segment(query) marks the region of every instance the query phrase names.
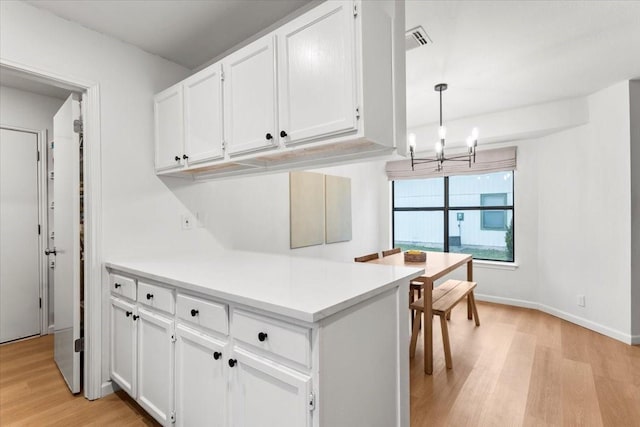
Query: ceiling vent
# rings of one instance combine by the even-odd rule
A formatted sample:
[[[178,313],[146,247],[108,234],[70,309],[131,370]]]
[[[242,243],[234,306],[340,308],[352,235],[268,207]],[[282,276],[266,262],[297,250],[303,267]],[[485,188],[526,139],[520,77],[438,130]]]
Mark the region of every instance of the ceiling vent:
[[[410,50],[433,43],[427,34],[422,26],[418,26],[407,31],[405,35],[405,46],[406,52]]]

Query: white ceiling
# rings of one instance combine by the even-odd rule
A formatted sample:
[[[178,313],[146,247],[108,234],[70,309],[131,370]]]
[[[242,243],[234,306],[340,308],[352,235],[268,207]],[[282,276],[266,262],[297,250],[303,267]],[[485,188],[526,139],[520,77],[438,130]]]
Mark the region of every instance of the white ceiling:
[[[66,100],[71,93],[71,91],[63,88],[56,87],[28,76],[24,73],[1,67],[0,68],[0,86],[4,86],[55,98],[63,100]]]
[[[436,122],[438,118],[438,97],[432,86],[445,81],[450,89],[444,93],[444,115],[446,120],[589,94],[622,80],[640,78],[640,1],[438,1],[406,0],[406,29],[422,25],[434,43],[407,52],[407,102],[409,127]],[[66,0],[26,0],[31,4],[50,11],[64,18],[117,38],[192,69],[207,62],[306,4],[310,0],[218,0],[214,1],[172,0],[96,0],[88,1]]]
[[[406,6],[406,28],[422,25],[434,43],[407,52],[407,118],[409,127],[438,121],[438,93],[433,90],[435,83],[446,82],[450,87],[443,95],[444,120],[469,116],[593,93],[619,81],[640,77],[640,1],[422,1],[408,0]]]
[[[27,0],[27,2],[39,8],[47,10],[65,19],[76,22],[86,27],[137,46],[148,52],[155,54],[192,69],[210,60],[269,26],[309,2],[309,0],[217,0],[213,1],[195,0],[95,0],[88,1],[78,0]]]

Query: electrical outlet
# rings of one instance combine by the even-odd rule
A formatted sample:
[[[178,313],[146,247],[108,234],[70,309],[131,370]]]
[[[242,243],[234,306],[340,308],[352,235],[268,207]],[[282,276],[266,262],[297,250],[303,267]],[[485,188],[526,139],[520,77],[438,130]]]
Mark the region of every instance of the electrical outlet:
[[[577,305],[581,307],[585,307],[585,296],[583,295],[578,295],[577,298]]]
[[[185,214],[181,216],[181,225],[183,230],[189,230],[193,228],[194,224],[195,221],[193,216],[189,214]]]

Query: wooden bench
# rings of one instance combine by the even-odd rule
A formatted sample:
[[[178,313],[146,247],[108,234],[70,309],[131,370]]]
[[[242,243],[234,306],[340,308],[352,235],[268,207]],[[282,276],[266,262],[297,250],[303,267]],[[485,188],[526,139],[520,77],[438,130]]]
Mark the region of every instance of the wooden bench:
[[[480,326],[478,314],[473,291],[477,284],[472,282],[453,280],[449,280],[432,290],[432,313],[440,317],[446,366],[450,370],[452,367],[451,349],[448,332],[447,319],[450,318],[450,313],[457,303],[466,297],[471,311],[472,311],[476,326]],[[415,310],[416,316],[413,322],[413,327],[410,348],[410,353],[411,357],[415,357],[415,352],[421,317],[424,310],[424,298],[419,298],[418,300],[410,304],[409,309]]]

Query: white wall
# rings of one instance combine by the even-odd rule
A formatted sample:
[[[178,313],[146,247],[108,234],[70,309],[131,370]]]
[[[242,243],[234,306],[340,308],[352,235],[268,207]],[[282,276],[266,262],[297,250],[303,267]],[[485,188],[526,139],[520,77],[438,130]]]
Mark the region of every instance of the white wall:
[[[357,256],[386,249],[389,244],[388,201],[389,184],[384,173],[384,161],[372,162],[314,170],[323,173],[351,178],[353,232],[351,241],[307,247],[291,250],[289,236],[289,174],[285,173],[220,181],[197,183],[171,178],[163,178],[169,187],[193,214],[198,213],[205,228],[215,235],[217,240],[227,248],[264,252],[282,253],[298,256],[310,256],[350,262]]]
[[[5,125],[40,131],[47,130],[49,141],[52,137],[53,133],[53,117],[64,101],[56,98],[41,95],[9,87],[0,86],[0,124]],[[48,309],[49,313],[48,320],[50,327],[53,323],[53,270],[48,269],[49,276],[48,303]]]
[[[636,80],[630,82],[630,111],[631,133],[631,154],[630,158],[631,178],[631,219],[632,223],[631,228],[631,262],[632,266],[631,277],[631,304],[632,324],[631,329],[635,344],[640,344],[640,81]]]
[[[202,228],[189,233],[181,233],[180,214],[185,210],[179,199],[155,176],[153,168],[153,117],[152,98],[155,93],[186,77],[190,72],[185,68],[31,6],[23,2],[1,1],[0,6],[0,54],[3,59],[70,78],[75,77],[100,84],[100,130],[102,149],[102,222],[103,252],[106,260],[121,255],[141,253],[170,248],[177,251],[195,249],[204,246],[219,246],[214,238]],[[108,381],[108,358],[103,357],[103,381]],[[108,333],[102,336],[104,351],[108,350]],[[103,304],[103,325],[107,325],[108,311]],[[108,286],[103,286],[103,301],[108,302]]]

